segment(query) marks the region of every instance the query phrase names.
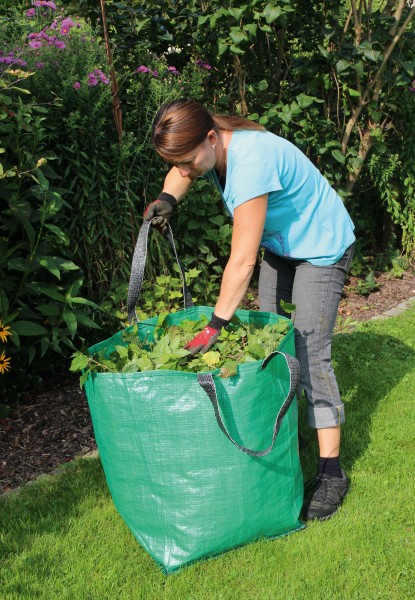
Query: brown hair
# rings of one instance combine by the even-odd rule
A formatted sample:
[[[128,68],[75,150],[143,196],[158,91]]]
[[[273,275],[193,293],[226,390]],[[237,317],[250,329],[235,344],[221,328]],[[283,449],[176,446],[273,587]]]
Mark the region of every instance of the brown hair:
[[[213,115],[202,105],[190,99],[179,99],[163,104],[159,109],[153,122],[152,135],[152,140],[157,152],[166,160],[174,160],[191,152],[204,141],[210,130],[221,131],[248,130],[265,131],[265,128],[257,123],[238,116]]]

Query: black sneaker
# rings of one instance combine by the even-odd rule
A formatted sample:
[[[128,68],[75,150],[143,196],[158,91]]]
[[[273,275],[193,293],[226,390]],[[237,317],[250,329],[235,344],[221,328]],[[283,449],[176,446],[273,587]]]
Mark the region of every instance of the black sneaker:
[[[305,505],[305,519],[310,520],[316,519],[321,520],[325,520],[331,517],[337,510],[343,501],[348,491],[350,482],[343,470],[341,478],[320,474],[311,482],[309,494],[311,493],[311,497]]]

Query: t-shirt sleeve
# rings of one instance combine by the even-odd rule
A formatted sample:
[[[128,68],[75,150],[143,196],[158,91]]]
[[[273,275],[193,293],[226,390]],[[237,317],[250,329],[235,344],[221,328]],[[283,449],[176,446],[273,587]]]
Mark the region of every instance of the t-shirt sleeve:
[[[275,166],[263,156],[259,156],[251,160],[244,160],[240,161],[236,160],[232,169],[229,193],[228,197],[231,205],[235,208],[247,201],[264,194],[276,191],[281,190],[282,186]]]

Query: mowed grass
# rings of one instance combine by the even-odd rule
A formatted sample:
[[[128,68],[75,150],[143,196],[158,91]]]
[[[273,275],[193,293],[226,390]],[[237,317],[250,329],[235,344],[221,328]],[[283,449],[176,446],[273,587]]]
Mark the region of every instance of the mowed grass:
[[[43,478],[0,501],[0,598],[5,600],[42,599],[115,599],[244,599],[300,599],[415,599],[415,482],[415,306],[396,318],[360,325],[355,331],[335,336],[334,363],[347,412],[347,423],[343,432],[343,464],[352,481],[352,488],[340,512],[328,522],[312,522],[302,531],[281,539],[260,541],[226,553],[217,558],[201,561],[173,575],[165,576],[146,552],[137,544],[113,506],[98,459],[82,459],[65,466],[57,476]],[[315,435],[305,425],[304,406],[300,406],[300,423],[306,446],[302,459],[306,479],[314,474],[316,451]]]

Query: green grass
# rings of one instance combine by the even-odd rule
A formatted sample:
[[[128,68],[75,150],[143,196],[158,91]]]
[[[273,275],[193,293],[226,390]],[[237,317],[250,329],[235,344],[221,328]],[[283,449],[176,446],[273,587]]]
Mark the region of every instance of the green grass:
[[[154,562],[136,542],[116,512],[108,493],[99,459],[82,459],[65,466],[57,476],[42,478],[0,502],[0,546],[1,550],[0,597],[5,600],[44,599],[96,600],[177,599],[297,600],[310,599],[414,599],[415,579],[414,475],[415,471],[415,312],[414,308],[395,318],[361,325],[354,331],[336,336],[334,348],[335,367],[347,411],[343,440],[343,463],[352,480],[352,487],[343,507],[336,516],[327,522],[310,524],[302,531],[281,539],[256,542],[209,560],[199,562],[171,576],[164,576]],[[305,476],[314,473],[316,449],[314,437],[304,426],[304,407],[300,407],[300,418],[307,445],[307,456],[303,457]]]

